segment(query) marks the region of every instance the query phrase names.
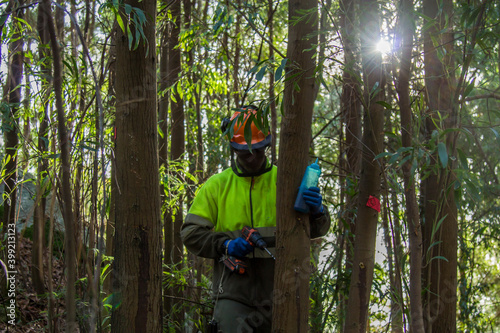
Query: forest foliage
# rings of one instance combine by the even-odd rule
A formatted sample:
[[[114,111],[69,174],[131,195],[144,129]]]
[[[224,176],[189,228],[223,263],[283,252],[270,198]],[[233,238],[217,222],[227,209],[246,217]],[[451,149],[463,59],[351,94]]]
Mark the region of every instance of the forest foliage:
[[[319,1],[314,74],[318,88],[313,111],[309,156],[318,159],[323,171],[320,188],[333,221],[329,235],[313,245],[311,255],[314,268],[310,283],[310,326],[312,332],[341,332],[345,321],[356,238],[358,203],[362,174],[350,155],[355,154],[380,166],[380,213],[377,217],[377,243],[367,322],[370,332],[407,332],[411,326],[410,299],[410,237],[413,230],[408,221],[408,184],[413,184],[418,204],[418,223],[431,228],[421,248],[423,271],[435,263],[450,261],[436,250],[446,245],[440,237],[448,232],[447,215],[438,215],[451,197],[456,209],[457,245],[456,284],[452,289],[457,332],[500,332],[500,182],[500,4],[494,0],[440,1],[434,17],[427,16],[423,1],[411,1],[410,19],[404,19],[401,1],[378,1],[376,7],[381,40],[363,41],[362,4],[368,1]],[[62,216],[63,187],[60,132],[55,93],[51,47],[44,34],[37,2],[0,1],[2,139],[0,143],[2,197],[0,208],[2,222],[1,251],[2,266],[8,265],[8,223],[15,221],[18,234],[15,241],[20,249],[25,239],[40,245],[39,257],[32,256],[26,265],[38,265],[43,273],[37,277],[30,266],[18,271],[17,303],[34,302],[41,311],[31,318],[18,308],[16,326],[56,330],[64,327],[66,279],[54,273],[65,253],[63,238],[73,240],[76,247],[76,319],[81,331],[110,330],[113,295],[110,283],[113,257],[114,193],[115,132],[115,43],[117,28],[126,34],[130,51],[147,42],[144,33],[148,18],[140,8],[117,1],[76,1],[51,3],[58,44],[62,51],[62,88],[65,125],[68,131],[70,178],[74,235],[67,235]],[[299,16],[288,18],[288,2],[228,0],[222,1],[184,0],[179,15],[171,12],[172,1],[157,1],[156,45],[147,44],[147,54],[157,57],[158,141],[167,148],[166,163],[160,163],[161,212],[165,230],[186,212],[198,188],[210,176],[231,165],[227,142],[220,130],[221,120],[243,104],[256,104],[270,119],[271,130],[277,134],[272,154],[279,155],[281,118],[285,115],[284,88],[296,82],[285,74],[294,65],[286,58],[288,25],[300,25],[316,16],[304,10]],[[164,310],[163,321],[164,330],[201,329],[210,315],[210,272],[206,263],[181,251],[181,260],[163,265]],[[367,102],[375,95],[384,97],[376,102],[383,114],[382,152],[367,152],[362,132],[352,133],[351,104],[344,102],[347,90],[358,111],[359,128],[371,120]],[[452,110],[434,108],[426,49],[429,40],[444,71],[439,82],[450,82],[450,95],[437,97],[439,101],[449,100]],[[437,208],[433,224],[427,222],[425,194],[434,176],[447,184],[434,203]],[[368,90],[363,52],[377,53],[381,60],[382,79]],[[172,114],[174,105],[182,105],[185,150],[175,158],[170,154],[178,147],[172,132],[175,125]],[[400,71],[409,62],[408,94],[411,132],[402,121]],[[2,291],[0,310],[1,328],[7,326],[9,297]],[[401,21],[413,29],[408,55],[404,53]],[[174,78],[168,77],[173,50],[180,52],[180,65]],[[169,45],[174,27],[180,29],[176,45]],[[423,315],[425,323],[434,321],[431,309]],[[171,251],[164,236],[163,258]],[[409,146],[403,137],[405,131],[412,134]],[[429,291],[423,279],[422,295]],[[450,43],[441,44],[445,34]],[[162,102],[168,105],[162,115]],[[32,222],[42,216],[37,226]]]

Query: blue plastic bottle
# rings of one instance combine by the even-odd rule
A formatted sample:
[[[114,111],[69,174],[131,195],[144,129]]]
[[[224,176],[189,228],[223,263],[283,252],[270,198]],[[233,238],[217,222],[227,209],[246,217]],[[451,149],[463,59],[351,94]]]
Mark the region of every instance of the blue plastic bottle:
[[[309,213],[309,206],[305,202],[303,198],[303,192],[310,187],[317,186],[321,173],[321,169],[317,163],[318,159],[316,161],[307,167],[304,175],[301,182],[296,200],[294,206],[294,210],[304,213]]]

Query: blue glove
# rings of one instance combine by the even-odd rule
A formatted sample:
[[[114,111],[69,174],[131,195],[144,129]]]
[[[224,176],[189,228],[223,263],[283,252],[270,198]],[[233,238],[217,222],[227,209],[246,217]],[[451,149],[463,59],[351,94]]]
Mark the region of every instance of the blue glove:
[[[317,187],[310,187],[310,188],[306,190],[303,192],[303,196],[305,203],[309,206],[310,212],[311,214],[316,215],[322,214],[323,212],[322,197],[320,193],[320,189]]]
[[[238,238],[231,240],[226,240],[224,244],[227,250],[227,254],[231,256],[240,257],[244,257],[249,253],[253,251],[253,246],[247,241],[243,238],[242,237],[238,237]]]

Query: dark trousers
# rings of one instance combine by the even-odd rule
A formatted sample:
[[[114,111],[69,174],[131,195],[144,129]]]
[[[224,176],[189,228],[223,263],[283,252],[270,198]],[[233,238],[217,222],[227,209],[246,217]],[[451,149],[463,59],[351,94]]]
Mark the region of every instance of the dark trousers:
[[[215,309],[214,316],[219,326],[219,332],[226,333],[264,333],[271,332],[272,326],[271,322],[272,316],[271,310],[267,309],[248,306],[232,300],[222,299],[217,302]]]

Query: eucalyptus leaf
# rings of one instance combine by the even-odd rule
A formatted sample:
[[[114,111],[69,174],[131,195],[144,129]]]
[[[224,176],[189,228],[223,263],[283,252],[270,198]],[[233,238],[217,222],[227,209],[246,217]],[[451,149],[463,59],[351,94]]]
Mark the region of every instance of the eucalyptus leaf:
[[[448,164],[448,156],[447,149],[445,143],[441,142],[439,142],[438,145],[438,152],[439,158],[442,168],[446,168]]]

